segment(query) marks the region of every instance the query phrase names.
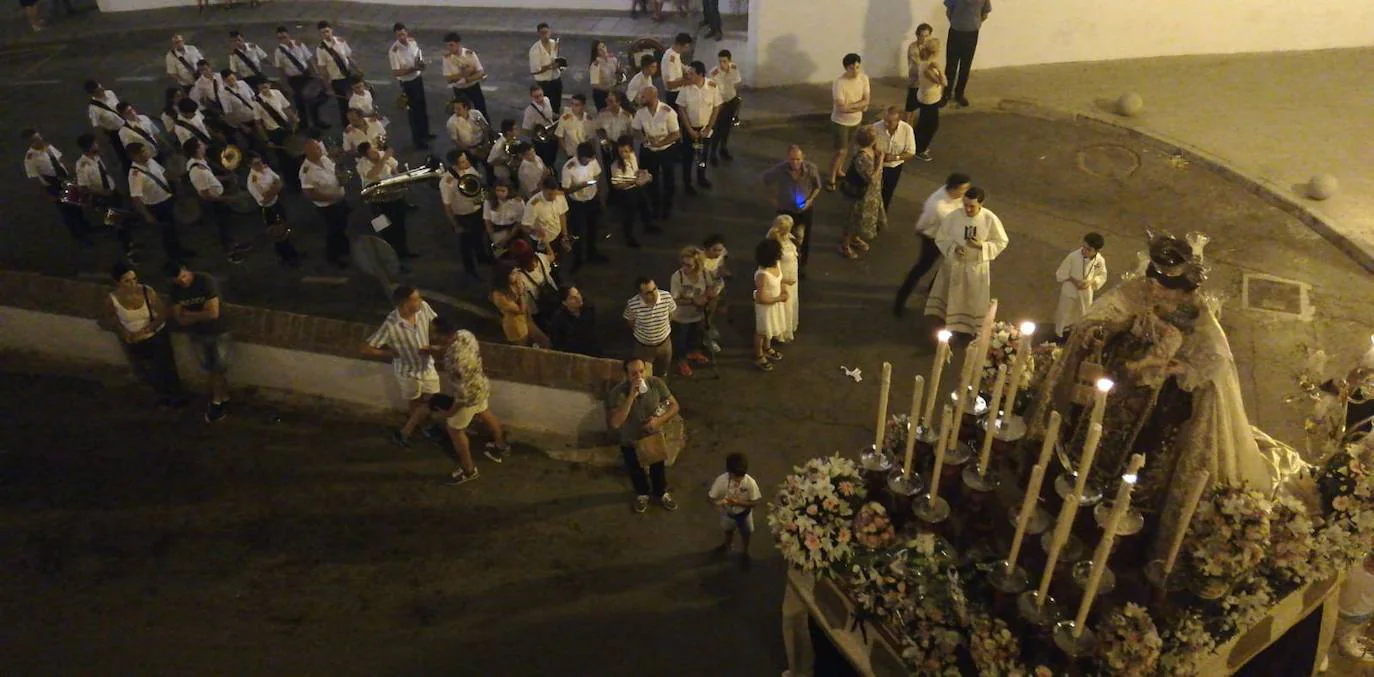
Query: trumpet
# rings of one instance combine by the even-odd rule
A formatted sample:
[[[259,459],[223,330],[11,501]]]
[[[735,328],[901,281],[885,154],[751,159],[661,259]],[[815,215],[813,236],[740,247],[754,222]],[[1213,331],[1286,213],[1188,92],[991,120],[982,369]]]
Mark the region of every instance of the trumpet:
[[[230,144],[225,147],[221,152],[219,156],[219,160],[222,167],[227,171],[233,172],[238,168],[242,161],[242,152],[237,146]]]
[[[397,175],[367,186],[362,189],[361,196],[364,201],[369,203],[382,202],[389,202],[403,197],[412,183],[439,178],[445,170],[441,166],[437,158],[431,156],[423,166],[409,170]]]
[[[474,205],[481,204],[486,198],[487,194],[486,190],[478,176],[471,174],[465,174],[457,177],[457,189],[460,194],[472,200]]]

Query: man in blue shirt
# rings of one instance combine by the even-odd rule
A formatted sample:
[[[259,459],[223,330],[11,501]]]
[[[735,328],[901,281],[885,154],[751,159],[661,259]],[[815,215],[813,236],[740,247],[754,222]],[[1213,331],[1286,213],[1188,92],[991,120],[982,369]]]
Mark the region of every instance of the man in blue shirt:
[[[959,107],[967,107],[969,103],[965,96],[965,92],[981,26],[991,11],[991,0],[945,0],[946,15],[950,22],[946,49],[947,53],[945,74],[951,86],[945,90],[946,100],[953,99]]]

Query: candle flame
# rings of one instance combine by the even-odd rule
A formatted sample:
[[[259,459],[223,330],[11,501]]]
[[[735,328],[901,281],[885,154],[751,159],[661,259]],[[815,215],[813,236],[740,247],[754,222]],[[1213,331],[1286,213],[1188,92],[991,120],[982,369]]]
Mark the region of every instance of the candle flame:
[[[1111,379],[1105,378],[1101,378],[1096,381],[1096,389],[1104,393],[1110,392],[1114,387],[1114,383]]]
[[[949,330],[943,330],[943,329],[937,332],[937,338],[940,342],[945,343],[951,340],[953,333]]]
[[[1129,474],[1122,475],[1122,480],[1127,483],[1133,485],[1138,481],[1138,475],[1133,473]]]
[[[1033,335],[1037,327],[1036,323],[1028,321],[1020,323],[1020,331],[1023,336],[1029,336]]]

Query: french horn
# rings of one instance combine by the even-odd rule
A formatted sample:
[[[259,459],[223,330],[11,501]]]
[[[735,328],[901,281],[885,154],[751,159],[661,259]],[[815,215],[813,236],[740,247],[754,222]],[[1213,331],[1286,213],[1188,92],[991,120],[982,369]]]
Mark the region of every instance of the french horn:
[[[220,153],[219,158],[221,166],[226,170],[231,172],[237,170],[243,159],[242,152],[237,146],[230,144],[225,147]]]

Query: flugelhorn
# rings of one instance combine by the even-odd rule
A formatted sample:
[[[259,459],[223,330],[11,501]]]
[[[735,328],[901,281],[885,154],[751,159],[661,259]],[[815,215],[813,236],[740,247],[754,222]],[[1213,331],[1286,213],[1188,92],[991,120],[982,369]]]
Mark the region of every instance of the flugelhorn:
[[[220,153],[219,158],[221,166],[226,170],[231,172],[236,170],[242,161],[242,152],[237,146],[230,144],[225,147]]]

